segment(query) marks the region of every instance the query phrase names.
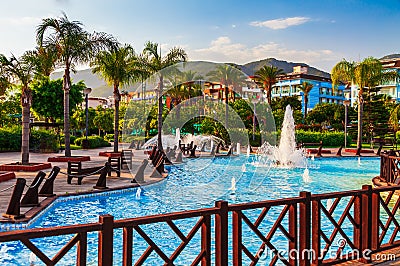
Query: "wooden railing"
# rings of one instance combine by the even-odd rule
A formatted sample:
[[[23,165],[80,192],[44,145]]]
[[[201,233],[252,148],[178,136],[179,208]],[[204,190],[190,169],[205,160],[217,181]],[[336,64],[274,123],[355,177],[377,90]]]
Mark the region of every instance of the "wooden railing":
[[[397,178],[400,177],[400,158],[398,153],[400,153],[397,151],[391,151],[383,153],[380,154],[381,160],[380,177],[383,178],[386,182],[395,183]]]
[[[113,254],[121,250],[115,250],[114,243],[116,236],[115,231],[122,230],[122,265],[149,265],[148,258],[157,256],[164,265],[173,265],[183,260],[185,265],[255,265],[261,261],[270,265],[282,264],[287,265],[329,265],[356,259],[368,262],[372,254],[391,248],[400,246],[400,220],[396,217],[400,204],[400,199],[397,195],[400,191],[400,186],[376,188],[366,185],[360,190],[356,190],[312,195],[308,192],[301,192],[299,197],[250,203],[228,205],[227,201],[217,201],[215,207],[195,210],[148,216],[114,221],[113,216],[109,215],[100,216],[97,223],[6,232],[0,233],[0,242],[20,241],[34,253],[41,260],[48,265],[55,265],[73,246],[77,245],[76,265],[86,265],[88,250],[87,233],[98,232],[98,265],[113,265]],[[50,258],[32,243],[31,239],[52,237],[50,236],[73,235],[69,241],[54,257]],[[153,234],[147,226],[161,224],[169,227],[180,240],[172,252],[165,252],[165,247],[157,243],[162,233]],[[190,243],[198,246],[198,254],[191,253],[191,261],[181,257]],[[140,250],[133,245],[133,234],[139,235],[147,244],[147,248]],[[178,225],[191,224],[193,220],[197,221],[184,232]]]

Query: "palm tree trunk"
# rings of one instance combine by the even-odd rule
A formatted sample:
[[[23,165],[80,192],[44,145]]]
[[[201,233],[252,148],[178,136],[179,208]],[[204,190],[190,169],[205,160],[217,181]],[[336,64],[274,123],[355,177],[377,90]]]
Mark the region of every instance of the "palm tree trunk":
[[[361,148],[362,146],[362,140],[363,120],[363,100],[362,96],[363,95],[359,96],[358,107],[358,128],[357,145],[357,149]]]
[[[271,97],[272,99],[271,94],[271,88],[266,88],[267,96],[267,101],[270,106],[271,104]]]
[[[22,135],[21,156],[21,160],[23,165],[29,164],[29,133],[30,127],[29,129],[30,117],[30,93],[29,89],[25,87],[23,90],[21,99],[22,109]]]
[[[163,104],[162,100],[163,84],[163,77],[161,74],[160,79],[159,87],[158,100],[158,124],[157,143],[158,148],[161,152],[163,150],[162,141],[162,122]]]
[[[65,146],[65,157],[70,157],[71,155],[70,142],[70,134],[69,113],[69,102],[70,82],[70,71],[69,66],[67,63],[65,70],[63,80],[64,100],[64,126]]]
[[[228,94],[229,92],[228,87],[225,83],[225,128],[228,129]]]
[[[308,107],[307,109],[308,105],[308,96],[304,95],[305,108],[304,111],[304,119],[305,121],[307,117],[307,113],[308,109],[307,111]]]
[[[115,84],[114,87],[114,109],[115,107],[114,114],[114,152],[118,152],[118,146],[119,128],[119,112],[120,98],[120,94],[118,89],[118,85]]]

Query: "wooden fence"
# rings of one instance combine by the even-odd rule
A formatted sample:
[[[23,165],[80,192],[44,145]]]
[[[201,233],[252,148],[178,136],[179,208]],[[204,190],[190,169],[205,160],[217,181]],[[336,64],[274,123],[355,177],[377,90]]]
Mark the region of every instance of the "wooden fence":
[[[76,265],[87,265],[88,243],[87,233],[98,232],[98,265],[113,265],[113,253],[118,252],[113,245],[116,237],[115,231],[122,229],[122,265],[149,265],[148,258],[156,254],[165,265],[174,265],[181,254],[197,233],[199,250],[192,261],[186,261],[184,265],[254,265],[268,257],[268,264],[301,265],[329,265],[354,259],[368,261],[371,254],[391,248],[400,246],[398,235],[400,228],[399,220],[396,216],[400,204],[400,200],[397,195],[400,191],[400,186],[376,188],[366,185],[360,190],[317,194],[302,191],[298,197],[241,204],[229,204],[225,201],[217,201],[214,207],[194,210],[119,220],[114,220],[112,215],[102,215],[96,223],[5,232],[0,233],[0,242],[20,241],[34,253],[42,261],[48,265],[54,265],[76,244]],[[144,227],[151,224],[166,224],[182,242],[168,256]],[[73,234],[69,242],[51,259],[47,255],[32,243],[31,239]],[[149,247],[143,252],[135,249],[133,243],[133,233],[142,237]],[[189,220],[197,219],[195,224],[186,234],[176,225]],[[254,238],[258,240],[259,246],[254,247]],[[286,248],[282,252],[282,245]]]

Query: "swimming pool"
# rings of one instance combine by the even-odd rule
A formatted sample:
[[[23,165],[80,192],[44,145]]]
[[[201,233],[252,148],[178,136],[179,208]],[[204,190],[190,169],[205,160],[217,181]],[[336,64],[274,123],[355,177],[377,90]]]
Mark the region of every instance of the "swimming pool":
[[[254,156],[241,156],[237,157],[208,159],[204,158],[191,160],[184,164],[171,167],[168,179],[153,185],[142,187],[139,196],[137,188],[82,196],[61,197],[48,207],[45,212],[30,224],[28,228],[35,228],[82,223],[97,222],[100,214],[112,214],[115,219],[120,219],[155,214],[214,206],[215,200],[225,200],[231,203],[237,203],[298,196],[300,191],[310,191],[314,193],[319,193],[344,190],[359,189],[364,184],[370,184],[373,177],[379,174],[379,158],[362,158],[360,162],[355,158],[338,158],[308,159],[309,181],[303,178],[305,168],[287,169],[283,168],[257,167],[254,163]],[[30,251],[18,242],[0,244],[0,265],[27,265],[34,259],[30,257]],[[147,229],[158,239],[158,244],[172,251],[178,244],[177,237],[167,226],[157,225],[149,225]],[[69,237],[53,237],[51,241],[38,239],[32,242],[39,246],[45,245],[46,254],[50,256],[54,255]],[[97,265],[97,233],[88,233],[88,265]],[[193,259],[190,250],[194,250],[198,247],[195,236],[190,246],[184,251],[188,252],[176,264],[185,266],[185,259]],[[147,246],[139,236],[134,236],[134,250],[143,252]],[[59,265],[70,265],[75,263],[73,257],[75,253],[73,248],[70,256],[66,256]],[[189,230],[193,226],[190,221],[185,220],[176,224],[182,231]],[[121,232],[117,231],[115,235],[115,251],[120,251],[122,239]],[[114,261],[117,266],[121,264],[121,254],[115,253]],[[150,262],[157,266],[159,262],[156,257]],[[272,223],[274,219],[273,212],[268,220]]]

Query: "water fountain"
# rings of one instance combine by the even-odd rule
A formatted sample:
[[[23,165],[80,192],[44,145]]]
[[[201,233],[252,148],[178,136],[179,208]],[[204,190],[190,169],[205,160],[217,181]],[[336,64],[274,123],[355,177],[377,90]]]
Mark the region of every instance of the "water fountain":
[[[258,165],[264,164],[265,165],[270,165],[282,167],[306,167],[306,161],[304,151],[303,149],[296,149],[295,131],[295,127],[292,109],[289,104],[286,108],[283,122],[282,127],[280,141],[279,146],[273,146],[266,142],[258,149],[257,154],[257,159]]]
[[[302,176],[304,182],[307,183],[311,182],[311,178],[309,174],[309,169],[307,168],[305,168]]]
[[[236,181],[235,177],[232,177],[231,182],[231,187],[228,189],[232,192],[230,193],[235,193],[236,191]]]
[[[141,197],[141,191],[142,191],[140,187],[139,187],[136,192],[136,196],[135,194],[136,198],[136,199],[140,199]]]

